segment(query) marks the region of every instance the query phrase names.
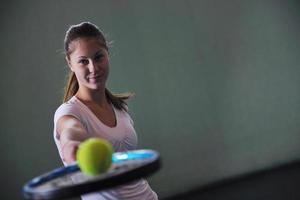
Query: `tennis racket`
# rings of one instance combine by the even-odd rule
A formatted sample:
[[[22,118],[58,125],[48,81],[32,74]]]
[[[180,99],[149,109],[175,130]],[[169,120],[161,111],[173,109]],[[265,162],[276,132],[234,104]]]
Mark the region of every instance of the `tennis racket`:
[[[130,151],[114,153],[112,159],[112,165],[107,172],[94,176],[88,176],[82,173],[77,163],[64,167],[56,169],[33,179],[24,185],[23,190],[23,195],[25,199],[39,200],[54,199],[60,199],[69,198],[114,187],[150,175],[159,169],[161,164],[158,152],[151,150],[133,150],[135,151]]]

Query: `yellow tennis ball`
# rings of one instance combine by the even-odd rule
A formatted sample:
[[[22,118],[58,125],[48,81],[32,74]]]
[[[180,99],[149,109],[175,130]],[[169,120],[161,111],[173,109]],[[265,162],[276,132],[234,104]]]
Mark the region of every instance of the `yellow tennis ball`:
[[[87,139],[87,140],[80,144],[78,150],[76,154],[76,158],[81,171],[87,175],[93,176],[97,175],[106,171],[110,168],[112,161],[113,148],[111,144],[105,140],[97,138],[90,138],[92,139]]]

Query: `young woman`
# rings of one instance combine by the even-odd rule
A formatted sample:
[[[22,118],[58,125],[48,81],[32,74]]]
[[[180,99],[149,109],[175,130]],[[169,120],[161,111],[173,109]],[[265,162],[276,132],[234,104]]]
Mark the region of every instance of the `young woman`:
[[[54,117],[54,139],[58,149],[60,157],[65,165],[73,163],[76,159],[76,151],[81,142],[91,137],[99,137],[107,140],[112,144],[116,152],[136,149],[137,143],[137,137],[133,126],[133,122],[127,111],[127,105],[125,100],[129,98],[131,94],[112,95],[106,87],[106,83],[109,73],[109,56],[107,43],[102,33],[97,26],[88,22],[84,22],[77,25],[72,25],[66,33],[64,44],[65,47],[66,61],[70,69],[70,77],[65,91],[64,102],[56,111]],[[114,200],[118,199],[127,200],[154,200],[158,197],[145,180],[142,179],[137,181],[114,188],[110,190],[101,191],[81,196],[83,200]]]

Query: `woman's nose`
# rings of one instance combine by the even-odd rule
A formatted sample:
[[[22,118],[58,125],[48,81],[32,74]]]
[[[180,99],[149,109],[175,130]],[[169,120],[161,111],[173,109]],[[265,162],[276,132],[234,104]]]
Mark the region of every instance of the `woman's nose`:
[[[96,72],[98,70],[98,66],[97,62],[91,61],[90,62],[89,67],[89,71],[92,72]]]

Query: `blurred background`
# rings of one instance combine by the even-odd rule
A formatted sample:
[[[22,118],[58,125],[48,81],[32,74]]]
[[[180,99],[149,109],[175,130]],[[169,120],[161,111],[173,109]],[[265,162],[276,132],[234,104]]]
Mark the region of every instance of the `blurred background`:
[[[108,88],[114,92],[135,92],[135,97],[128,103],[139,139],[139,148],[150,148],[158,150],[161,154],[163,163],[162,169],[148,180],[161,199],[174,197],[219,181],[297,161],[300,157],[300,55],[300,43],[299,39],[300,27],[299,1],[295,0],[278,1],[234,0],[221,1],[213,0],[154,0],[50,1],[24,1],[10,0],[1,4],[0,11],[1,28],[0,35],[0,51],[1,59],[0,82],[1,96],[0,100],[1,166],[2,185],[0,199],[22,199],[22,186],[32,178],[62,165],[53,138],[53,116],[56,109],[61,103],[66,77],[68,70],[62,53],[64,35],[69,26],[84,21],[89,21],[99,26],[113,44],[111,50],[111,68]]]

